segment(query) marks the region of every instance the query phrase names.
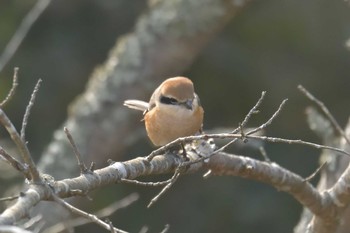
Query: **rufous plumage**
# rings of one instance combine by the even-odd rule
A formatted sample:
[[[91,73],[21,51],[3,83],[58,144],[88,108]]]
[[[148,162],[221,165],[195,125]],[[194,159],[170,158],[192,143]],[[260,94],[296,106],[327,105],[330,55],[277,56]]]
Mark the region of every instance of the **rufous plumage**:
[[[153,93],[148,103],[140,100],[125,100],[124,105],[130,108],[142,111],[144,112],[144,117],[145,125],[148,136],[153,144],[157,146],[162,146],[178,138],[193,135],[201,130],[203,122],[204,111],[200,103],[199,96],[195,93],[194,86],[191,80],[185,77],[173,77],[165,80]]]

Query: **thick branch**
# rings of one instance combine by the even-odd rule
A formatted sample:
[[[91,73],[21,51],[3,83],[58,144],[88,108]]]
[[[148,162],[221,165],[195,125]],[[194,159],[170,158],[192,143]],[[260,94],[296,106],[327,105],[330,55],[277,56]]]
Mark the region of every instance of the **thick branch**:
[[[211,170],[214,175],[230,175],[239,176],[260,181],[268,184],[274,187],[278,190],[289,193],[303,205],[310,209],[313,213],[318,215],[327,216],[328,214],[322,204],[322,197],[318,191],[308,182],[307,182],[301,177],[281,167],[277,164],[260,161],[246,157],[233,155],[225,153],[221,153],[212,157],[206,167]]]
[[[204,162],[191,165],[186,171],[186,173],[198,171],[203,168],[211,169],[215,175],[234,175],[257,180],[270,184],[279,190],[285,191],[293,196],[302,204],[309,208],[315,214],[324,218],[328,217],[330,214],[328,206],[324,205],[323,198],[312,186],[312,185],[299,176],[294,174],[283,168],[273,163],[269,163],[256,160],[241,156],[237,156],[223,153],[214,156],[206,163]],[[97,170],[92,173],[83,174],[75,178],[58,181],[50,184],[58,197],[65,198],[74,195],[73,190],[80,190],[85,193],[108,184],[112,184],[117,182],[122,179],[134,179],[141,176],[170,173],[174,172],[176,168],[182,164],[181,157],[171,154],[157,156],[150,162],[143,158],[138,158],[123,162],[117,162],[105,168]],[[19,201],[23,202],[23,199],[34,200],[29,202],[21,209],[17,208],[23,203],[17,203],[5,211],[0,217],[0,224],[11,224],[17,221],[39,201],[49,199],[47,188],[49,187],[44,185],[42,186],[30,186],[42,191],[33,191],[31,187]],[[188,155],[191,160],[198,159],[198,155],[188,151]]]

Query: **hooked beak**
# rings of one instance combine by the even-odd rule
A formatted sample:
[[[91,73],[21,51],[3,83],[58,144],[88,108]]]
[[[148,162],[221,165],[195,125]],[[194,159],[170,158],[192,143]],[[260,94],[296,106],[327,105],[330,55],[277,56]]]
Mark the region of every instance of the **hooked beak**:
[[[193,99],[188,99],[188,100],[182,103],[186,108],[187,109],[192,110],[193,108]]]

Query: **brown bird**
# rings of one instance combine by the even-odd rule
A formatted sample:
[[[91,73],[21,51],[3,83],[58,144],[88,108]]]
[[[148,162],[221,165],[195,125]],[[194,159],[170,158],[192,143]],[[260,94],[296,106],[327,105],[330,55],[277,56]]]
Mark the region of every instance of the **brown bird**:
[[[204,111],[200,104],[199,98],[195,92],[193,84],[191,80],[185,77],[174,77],[167,79],[155,90],[150,99],[149,103],[138,100],[125,100],[124,105],[130,108],[143,111],[146,130],[149,138],[155,146],[162,146],[178,138],[193,135],[202,130]]]

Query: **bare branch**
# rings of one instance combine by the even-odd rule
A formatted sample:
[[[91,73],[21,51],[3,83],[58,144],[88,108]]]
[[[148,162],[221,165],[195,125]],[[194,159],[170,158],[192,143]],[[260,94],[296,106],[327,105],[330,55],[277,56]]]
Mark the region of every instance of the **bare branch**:
[[[315,214],[323,216],[329,216],[322,203],[322,197],[318,191],[308,182],[305,182],[303,178],[281,167],[275,163],[269,163],[260,161],[246,157],[233,155],[225,153],[220,153],[213,156],[204,166],[209,169],[216,175],[230,175],[239,176],[259,181],[270,184],[278,190],[286,192],[290,194],[302,204],[308,208]]]
[[[8,94],[4,100],[0,103],[0,108],[4,108],[9,101],[11,100],[14,95],[18,85],[18,72],[19,68],[17,67],[15,67],[14,70],[13,81],[12,86]]]
[[[10,155],[0,146],[0,155],[4,157],[5,161],[18,171],[22,173],[27,179],[31,179],[31,177],[28,170],[22,163],[12,156]]]
[[[261,96],[255,105],[253,106],[245,117],[243,121],[240,125],[241,126],[232,131],[232,133],[236,133],[240,131],[240,127],[245,127],[249,120],[253,114],[257,114],[259,112],[258,108],[261,104],[264,98],[265,98],[266,92],[267,91],[263,91],[261,94]]]
[[[96,216],[101,219],[110,216],[120,209],[128,207],[139,199],[139,195],[136,193],[132,193],[124,198],[115,202],[100,210],[93,214]],[[67,225],[71,227],[76,227],[84,225],[91,222],[90,220],[83,217],[79,217],[62,223],[59,223],[47,229],[45,229],[44,233],[60,232],[65,230]]]
[[[168,225],[167,223],[164,227],[164,229],[160,232],[163,233],[167,233],[169,231],[170,227],[169,223]]]
[[[158,201],[161,196],[172,187],[172,185],[176,182],[180,175],[183,168],[181,164],[180,164],[178,168],[176,169],[174,174],[170,180],[170,181],[161,191],[161,192],[154,197],[147,206],[147,208],[149,208],[157,201]]]
[[[5,201],[11,201],[16,199],[20,197],[17,195],[15,196],[8,197],[0,198],[0,202]]]
[[[31,185],[30,185],[29,189],[22,193],[23,192],[21,192],[19,197],[13,205],[9,207],[3,212],[0,215],[0,226],[3,225],[11,225],[28,216],[29,211],[42,200],[48,200],[48,199],[52,192],[52,190],[42,185],[39,185],[33,184]]]
[[[278,108],[270,118],[265,123],[258,127],[246,133],[248,135],[254,134],[256,132],[260,131],[264,129],[268,126],[271,125],[272,121],[280,114],[283,108],[288,100],[289,99],[284,99],[281,103]]]
[[[77,177],[54,182],[49,189],[42,185],[30,185],[29,189],[24,193],[23,197],[19,198],[16,203],[0,215],[0,224],[9,224],[21,219],[26,211],[28,211],[41,200],[49,200],[53,189],[57,196],[63,198],[68,197],[72,195],[71,190],[75,190],[90,191],[108,184],[113,184],[121,179],[135,179],[136,177],[174,172],[175,168],[183,167],[187,165],[177,155],[171,154],[164,154],[166,155],[157,156],[150,162],[141,157],[124,162],[117,162],[112,164],[107,167],[97,170],[93,173],[88,173]],[[284,191],[290,194],[315,214],[326,218],[333,212],[326,208],[333,208],[328,205],[324,206],[323,197],[309,182],[305,182],[303,178],[281,167],[274,163],[268,163],[241,156],[237,156],[224,153],[218,153],[210,158],[209,162],[197,163],[187,167],[184,173],[194,172],[204,168],[212,170],[213,174],[218,175],[233,175],[253,179],[267,183],[275,187],[276,189]],[[191,152],[188,157],[192,160],[197,160],[200,156]],[[173,178],[173,183],[175,182],[177,178]],[[178,177],[178,173],[173,177]],[[106,223],[105,227],[110,227]],[[162,192],[167,190],[170,186]],[[18,209],[19,205],[21,210]]]
[[[346,141],[350,146],[350,140],[346,135],[344,131],[340,126],[328,109],[325,105],[324,103],[319,100],[308,91],[301,85],[299,85],[298,88],[303,94],[313,102],[318,105],[323,112],[330,121],[333,126],[336,130]]]
[[[80,169],[80,173],[83,174],[87,172],[88,170],[84,163],[82,159],[82,157],[79,151],[78,150],[73,138],[68,128],[64,127],[64,132],[65,132],[68,139],[72,147],[78,163],[78,165]]]
[[[323,149],[335,151],[345,155],[350,156],[350,152],[349,154],[347,151],[337,148],[329,146],[322,145],[310,142],[305,141],[298,139],[292,140],[294,139],[285,139],[272,137],[262,136],[247,135],[246,137],[248,138],[257,139],[263,140],[269,142],[277,143],[296,144],[303,145],[311,147],[318,149]],[[233,136],[235,137],[239,136],[237,135]],[[229,136],[230,137],[234,135]]]
[[[93,222],[107,230],[110,230],[110,225],[103,221],[99,219],[96,215],[90,214],[75,207],[70,204],[57,196],[54,193],[52,196],[53,200],[64,207],[71,212],[87,219]],[[114,231],[118,233],[126,233],[126,231],[121,230],[114,227]]]
[[[246,133],[245,137],[246,139],[248,134],[249,135],[257,132],[262,130],[272,123],[273,120],[279,115],[283,108],[287,100],[286,98],[285,100],[283,100],[278,108],[272,116],[265,123],[258,127]],[[190,164],[201,162],[214,155],[225,150],[228,146],[232,144],[242,137],[241,135],[238,137],[233,137],[234,139],[227,143],[225,145],[218,149],[212,152],[212,153],[205,157],[203,157],[197,160],[188,162]],[[247,115],[251,114],[256,111],[257,106],[259,106],[264,96],[263,94],[262,96],[257,103]],[[219,134],[214,136],[213,134],[211,135],[206,135],[208,139],[209,138],[217,138],[217,137],[217,136],[221,135],[223,136],[225,134]],[[225,138],[230,138],[232,135],[236,134],[231,134],[231,136],[227,137]],[[244,123],[246,124],[246,122],[244,119]],[[244,118],[247,119],[247,118],[248,117]],[[222,138],[220,137],[218,137],[218,138]]]
[[[319,174],[324,167],[327,163],[328,162],[323,162],[312,174],[304,179],[304,180],[308,182],[312,180],[317,174]]]
[[[27,229],[39,223],[43,218],[43,216],[39,214],[40,215],[37,215],[33,217],[28,221],[23,224],[22,227],[25,229]]]
[[[24,162],[25,162],[28,167],[29,172],[31,176],[31,181],[38,183],[42,182],[41,181],[38,170],[37,169],[33,160],[26,144],[22,139],[14,126],[3,110],[0,107],[0,122],[5,128],[8,132],[11,138],[15,143],[19,149]]]
[[[34,7],[33,7],[22,21],[21,24],[5,48],[0,58],[0,73],[3,69],[13,56],[22,42],[25,37],[32,26],[49,4],[52,0],[38,0]]]
[[[108,219],[106,219],[105,222],[109,225],[110,231],[112,233],[116,233],[115,229],[112,222]]]
[[[37,93],[40,87],[40,85],[42,81],[43,80],[39,79],[36,84],[33,91],[29,102],[26,108],[26,110],[23,118],[21,132],[21,137],[24,143],[25,142],[26,142],[25,136],[25,132],[28,121],[28,120],[30,113],[32,107],[33,107]]]
[[[268,156],[266,151],[264,147],[260,146],[262,147],[259,147],[260,154],[263,156],[264,160],[264,161],[269,162],[271,162],[270,158]]]
[[[33,232],[26,230],[16,226],[4,225],[0,225],[0,232],[13,233],[33,233]]]

